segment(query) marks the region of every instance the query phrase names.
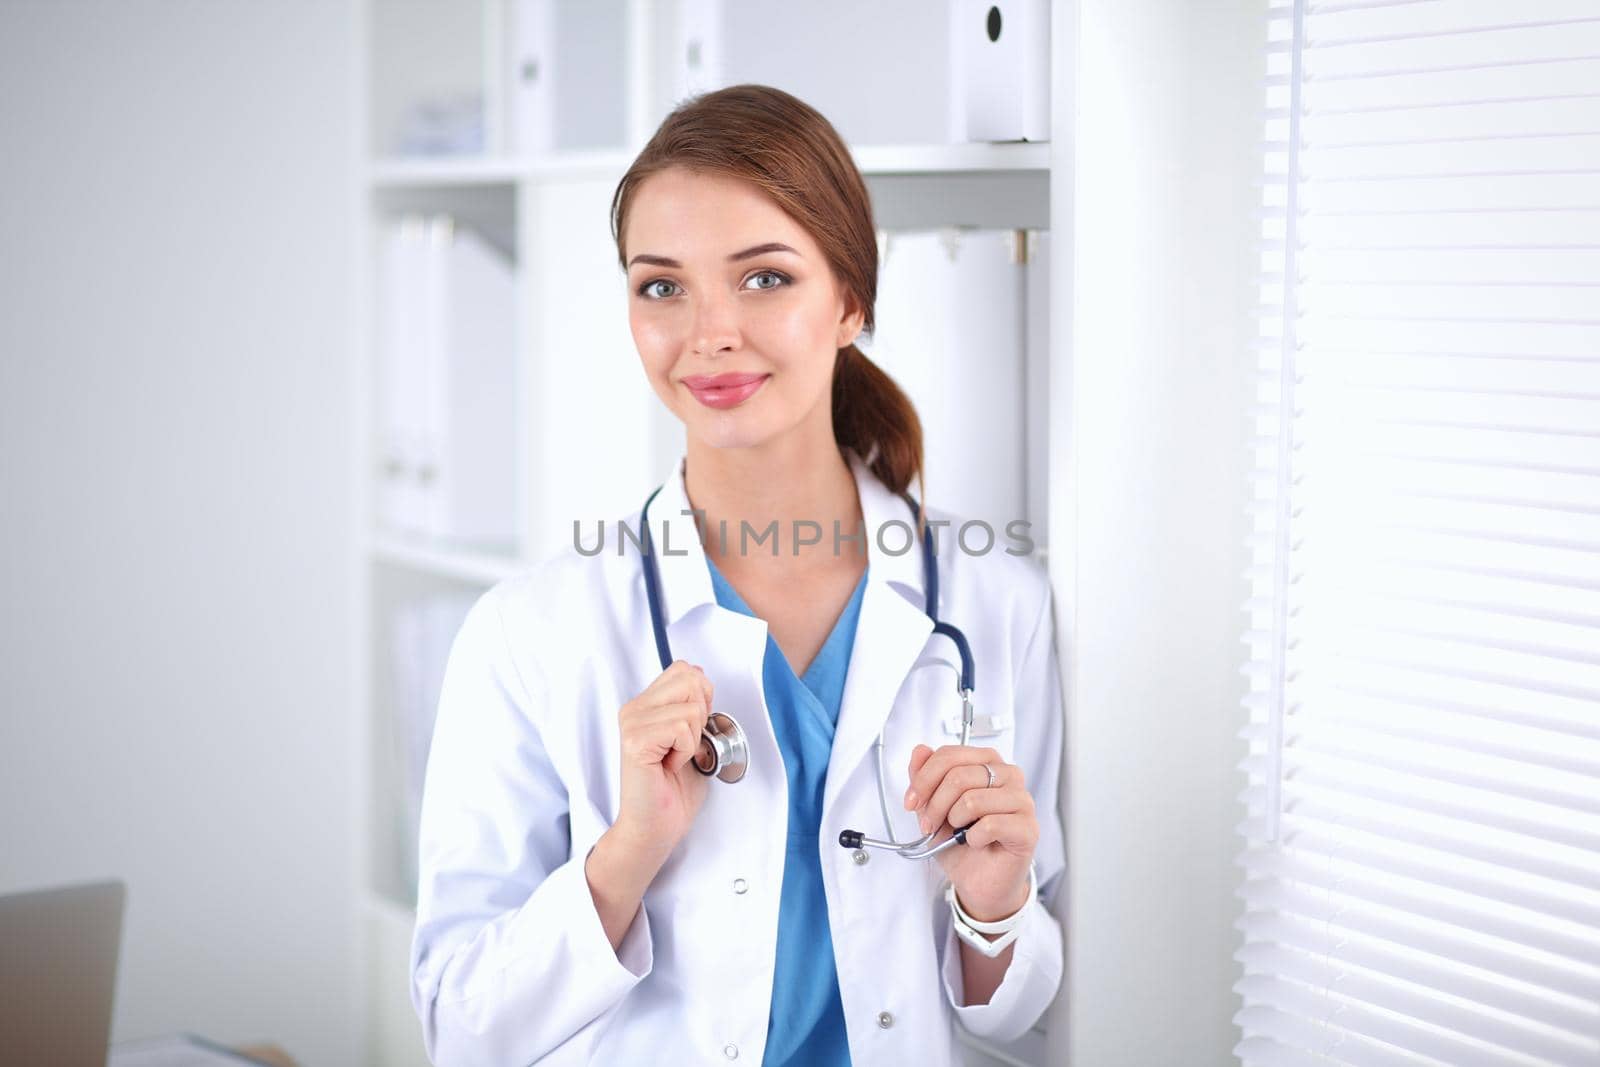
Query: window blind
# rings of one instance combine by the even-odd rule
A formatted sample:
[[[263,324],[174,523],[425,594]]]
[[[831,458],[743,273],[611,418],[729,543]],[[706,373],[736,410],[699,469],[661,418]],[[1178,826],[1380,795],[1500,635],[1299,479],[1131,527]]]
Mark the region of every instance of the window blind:
[[[1600,0],[1268,0],[1257,395],[1253,409],[1248,648],[1241,870],[1239,1058],[1244,1065],[1368,1064],[1521,1067],[1600,1064]]]

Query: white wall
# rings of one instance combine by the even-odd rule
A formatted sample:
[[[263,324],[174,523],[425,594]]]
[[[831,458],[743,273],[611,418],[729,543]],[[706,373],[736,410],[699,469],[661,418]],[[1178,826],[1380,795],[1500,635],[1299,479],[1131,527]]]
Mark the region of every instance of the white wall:
[[[1072,214],[1073,280],[1057,279],[1057,327],[1072,332],[1070,377],[1053,383],[1053,397],[1064,418],[1053,443],[1052,558],[1068,692],[1068,988],[1050,1023],[1059,1055],[1076,1067],[1200,1067],[1234,1062],[1234,900],[1239,743],[1242,653],[1243,549],[1251,282],[1264,0],[1077,0],[1058,4],[1058,32],[1076,35],[1078,63],[1063,91],[1075,100],[1075,167],[1053,189],[1053,218]]]
[[[359,1035],[354,1002],[348,688],[347,349],[351,16],[344,2],[223,0],[0,0],[0,599],[0,891],[111,874],[130,884],[113,1036],[118,1039],[189,1029],[221,1040],[274,1039],[308,1065],[353,1062]]]

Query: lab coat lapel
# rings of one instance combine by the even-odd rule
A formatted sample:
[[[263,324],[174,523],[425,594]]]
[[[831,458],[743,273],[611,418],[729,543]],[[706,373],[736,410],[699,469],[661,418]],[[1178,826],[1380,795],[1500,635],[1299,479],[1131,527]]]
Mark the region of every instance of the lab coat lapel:
[[[923,558],[909,506],[882,483],[855,451],[847,451],[864,518],[870,577],[863,598],[845,681],[824,794],[824,812],[830,812],[841,789],[864,758],[892,710],[897,693],[932,633],[933,622],[924,610]],[[889,550],[904,545],[908,548],[896,555]]]
[[[824,792],[823,811],[830,812],[842,787],[865,757],[892,709],[897,693],[932,633],[932,620],[887,581],[870,580],[864,593],[846,678]]]

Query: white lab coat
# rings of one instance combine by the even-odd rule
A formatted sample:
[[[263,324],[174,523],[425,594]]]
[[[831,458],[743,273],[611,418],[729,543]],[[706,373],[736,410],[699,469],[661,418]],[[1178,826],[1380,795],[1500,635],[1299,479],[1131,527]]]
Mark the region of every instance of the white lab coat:
[[[590,557],[570,549],[487,591],[472,608],[450,651],[427,772],[420,833],[420,893],[412,954],[412,995],[430,1055],[437,1064],[760,1063],[767,1033],[787,827],[787,779],[762,692],[766,623],[719,606],[690,518],[679,455],[650,510],[672,656],[702,665],[715,686],[714,708],[734,715],[750,738],[750,769],[740,784],[713,782],[694,826],[659,872],[616,953],[607,940],[587,886],[583,861],[619,808],[618,711],[660,672],[639,558],[631,541],[620,557],[612,522],[603,554]],[[884,836],[872,755],[878,729],[885,728],[887,791],[898,838],[916,837],[915,819],[901,805],[913,745],[955,743],[955,646],[932,632],[924,601],[920,545],[895,557],[868,540],[870,566],[826,779],[819,849],[849,1048],[854,1064],[955,1062],[954,1022],[979,1035],[1006,1041],[1027,1032],[1054,998],[1063,968],[1062,930],[1041,903],[1030,906],[1003,981],[987,1005],[963,1006],[960,960],[937,861],[909,861],[875,850],[859,858],[836,842],[844,827]],[[940,531],[940,616],[964,630],[976,661],[976,714],[1002,716],[997,736],[972,738],[1023,767],[1042,829],[1034,860],[1042,895],[1048,902],[1064,869],[1064,849],[1056,804],[1063,723],[1049,584],[1037,561],[1006,554],[1004,532],[988,555],[970,557],[956,546],[955,524]],[[852,452],[847,452],[869,532],[912,513]],[[892,528],[883,538],[890,551],[907,541]]]

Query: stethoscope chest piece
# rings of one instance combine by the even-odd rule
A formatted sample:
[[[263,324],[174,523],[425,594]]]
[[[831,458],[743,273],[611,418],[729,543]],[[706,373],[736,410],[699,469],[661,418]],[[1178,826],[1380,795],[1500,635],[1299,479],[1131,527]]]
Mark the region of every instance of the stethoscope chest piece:
[[[734,719],[720,712],[711,712],[702,733],[700,746],[693,760],[695,768],[706,776],[714,776],[727,783],[736,783],[744,777],[749,764],[749,748],[744,732]]]

